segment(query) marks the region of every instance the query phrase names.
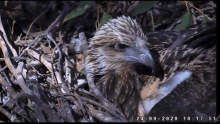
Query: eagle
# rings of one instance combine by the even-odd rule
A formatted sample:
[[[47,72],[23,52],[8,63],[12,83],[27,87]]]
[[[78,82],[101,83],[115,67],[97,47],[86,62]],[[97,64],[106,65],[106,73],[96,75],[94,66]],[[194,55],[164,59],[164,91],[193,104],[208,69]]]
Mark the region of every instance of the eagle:
[[[154,72],[155,68],[155,64],[150,52],[147,46],[147,38],[139,26],[137,22],[129,17],[122,16],[116,19],[112,19],[104,25],[96,32],[94,36],[90,41],[86,55],[85,62],[85,66],[86,74],[91,76],[98,87],[105,97],[116,106],[122,110],[130,121],[135,121],[137,114],[138,107],[141,100],[140,91],[142,85],[139,79],[139,74],[135,70],[135,66],[141,65],[145,65],[149,68],[150,72]]]
[[[122,110],[130,121],[136,121],[137,116],[145,114],[149,114],[150,110],[162,99],[174,89],[177,85],[186,80],[193,78],[192,74],[197,73],[192,69],[197,67],[192,64],[195,59],[206,61],[209,57],[207,56],[198,58],[198,56],[201,52],[208,55],[211,52],[203,49],[206,49],[202,47],[194,47],[198,44],[192,41],[189,45],[184,45],[191,39],[188,37],[179,37],[181,33],[175,32],[170,34],[179,36],[175,39],[173,36],[170,43],[163,42],[156,44],[149,42],[150,38],[145,35],[137,22],[129,17],[122,16],[115,19],[112,19],[101,27],[95,34],[93,38],[91,38],[90,43],[86,52],[85,67],[87,78],[89,77],[93,79],[99,89],[106,98],[116,106]],[[146,86],[149,84],[155,84],[158,83],[158,89],[154,95],[146,96]],[[147,36],[153,35],[151,33]],[[170,41],[169,37],[167,41]],[[213,46],[211,49],[215,49]],[[190,65],[193,66],[191,69]],[[162,94],[164,95],[157,95]]]

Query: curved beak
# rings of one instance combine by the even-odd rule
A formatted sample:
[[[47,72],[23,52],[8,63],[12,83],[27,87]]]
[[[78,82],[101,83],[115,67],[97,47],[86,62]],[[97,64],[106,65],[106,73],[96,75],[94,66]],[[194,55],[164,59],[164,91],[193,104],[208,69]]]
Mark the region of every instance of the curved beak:
[[[132,48],[127,48],[125,52],[125,59],[128,61],[136,62],[141,63],[151,68],[152,69],[152,73],[154,73],[156,69],[154,61],[150,52],[147,48],[140,48],[140,49],[136,47],[130,47]]]

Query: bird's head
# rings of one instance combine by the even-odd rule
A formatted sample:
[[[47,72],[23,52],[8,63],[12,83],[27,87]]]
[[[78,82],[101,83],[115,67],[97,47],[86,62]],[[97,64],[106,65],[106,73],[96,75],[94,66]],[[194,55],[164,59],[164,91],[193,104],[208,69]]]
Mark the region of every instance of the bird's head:
[[[137,64],[141,64],[145,65],[149,67],[154,71],[155,70],[155,66],[154,61],[148,48],[147,47],[147,38],[139,26],[137,22],[129,17],[121,16],[123,17],[119,17],[116,19],[112,19],[107,23],[100,28],[95,34],[95,35],[91,40],[90,45],[89,47],[96,50],[89,50],[92,54],[96,56],[97,63],[99,63],[99,68],[105,69],[103,68],[107,68],[106,64],[109,67],[106,70],[110,69],[128,67],[131,65]]]

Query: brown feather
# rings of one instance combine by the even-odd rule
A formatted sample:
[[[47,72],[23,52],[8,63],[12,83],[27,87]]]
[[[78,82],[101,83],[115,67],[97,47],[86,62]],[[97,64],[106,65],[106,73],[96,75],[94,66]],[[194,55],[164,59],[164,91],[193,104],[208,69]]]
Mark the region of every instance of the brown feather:
[[[158,51],[159,55],[159,64],[164,72],[164,77],[161,83],[165,83],[170,78],[178,71],[185,70],[191,70],[192,74],[189,79],[186,80],[179,85],[167,96],[163,99],[156,105],[154,107],[148,115],[149,116],[158,116],[156,117],[165,116],[177,116],[182,118],[184,116],[200,116],[202,112],[202,114],[208,116],[215,116],[216,103],[216,44],[216,40],[215,29],[215,22],[214,22],[197,26],[200,28],[187,29],[188,33],[186,31],[182,31],[189,36],[185,35],[184,36],[181,42],[179,39],[178,43],[174,43],[171,48],[168,47]],[[156,78],[145,75],[149,78],[144,77],[147,79],[146,82]],[[194,36],[189,32],[195,32]],[[201,28],[205,28],[204,29],[200,32]]]
[[[140,93],[141,84],[139,80],[139,75],[134,71],[132,67],[133,63],[131,62],[121,61],[124,55],[124,54],[117,51],[113,46],[118,43],[127,45],[129,46],[133,46],[137,44],[141,46],[143,44],[139,44],[136,42],[137,38],[147,42],[147,37],[143,33],[141,29],[135,20],[133,20],[129,17],[122,16],[116,19],[112,19],[106,24],[101,27],[99,31],[96,32],[94,37],[91,40],[87,54],[85,62],[87,74],[91,74],[96,81],[96,83],[100,90],[107,99],[114,104],[124,112],[127,117],[130,121],[135,121],[137,115],[138,105],[141,100]],[[100,79],[96,78],[101,75]]]

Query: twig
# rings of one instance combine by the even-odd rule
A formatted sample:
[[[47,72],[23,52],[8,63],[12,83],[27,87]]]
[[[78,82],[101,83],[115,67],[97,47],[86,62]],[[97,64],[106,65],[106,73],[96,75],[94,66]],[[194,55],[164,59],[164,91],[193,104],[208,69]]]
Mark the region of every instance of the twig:
[[[193,24],[196,24],[196,19],[194,15],[193,14],[193,8],[191,8],[191,11],[190,11],[186,1],[185,2],[187,9],[188,13],[190,14],[191,12],[193,20]]]
[[[41,35],[43,36],[36,37],[34,41],[29,44],[28,47],[25,48],[19,56],[19,57],[23,56],[24,53],[29,49],[30,49],[31,46],[33,45],[33,48],[34,47],[42,40],[45,35]],[[34,44],[35,44],[34,46],[33,44]],[[19,60],[18,59],[18,61],[19,61]]]
[[[115,121],[122,121],[126,122],[128,121],[124,118],[121,118],[119,114],[118,116],[117,112],[116,114],[114,110],[115,109],[111,110],[104,106],[92,100],[88,99],[84,97],[81,97],[82,100],[88,102],[101,108],[107,111],[116,118],[120,119],[118,120],[116,119]],[[111,119],[108,117],[107,117],[107,118]]]
[[[190,3],[186,1],[185,2],[200,12],[203,16],[204,18],[206,16],[209,20],[209,17],[202,12],[202,11],[194,6]]]
[[[50,40],[51,41],[55,44],[56,48],[58,51],[59,56],[58,61],[58,72],[55,71],[56,76],[59,76],[56,78],[59,78],[60,82],[58,80],[58,83],[61,83],[62,86],[61,91],[64,92],[68,92],[69,94],[69,91],[65,84],[65,83],[62,76],[61,75],[61,62],[62,56],[61,51],[58,45],[54,39],[52,37],[50,33],[52,29],[56,26],[56,24],[63,20],[67,14],[67,13],[69,9],[69,7],[66,3],[66,5],[61,13],[56,19],[47,29],[45,33],[46,34],[41,35],[44,36],[46,35]]]
[[[185,2],[187,9],[187,11],[190,12],[186,1]]]
[[[71,85],[70,87],[71,81],[71,71],[69,67],[69,63],[67,58],[68,54],[68,48],[65,48],[65,55],[66,53],[65,61],[65,65],[66,71],[65,76],[65,80],[67,83],[69,90],[71,89]]]
[[[13,48],[8,39],[3,26],[1,19],[1,14],[0,16],[0,28],[1,32],[0,33],[2,38],[6,43],[9,47],[12,52],[13,56],[18,56],[17,51]]]
[[[11,85],[3,78],[1,74],[0,75],[0,84],[2,85],[3,89],[5,89],[11,98],[9,98],[9,101],[5,103],[5,107],[6,106],[13,110],[13,111],[27,120],[30,121],[26,116],[27,116],[25,111],[18,106],[17,106],[14,108],[15,101],[12,99],[16,99],[16,93],[12,87],[12,85]]]
[[[152,29],[154,32],[154,22],[152,10],[151,12],[150,10],[152,22]]]
[[[99,23],[99,4],[97,4],[97,19],[95,23],[96,28],[96,32],[97,31],[100,24]]]
[[[43,63],[48,70],[53,74],[53,65],[50,63],[43,57],[45,55],[41,55],[34,51],[35,50],[28,49],[28,55],[31,56],[32,56],[36,59]],[[62,81],[60,75],[61,77],[61,74],[55,70],[55,73],[54,71],[58,84],[62,84]],[[64,86],[62,85],[61,85],[62,87]],[[65,91],[61,91],[64,92],[65,92]],[[60,89],[62,90],[62,88]]]
[[[0,73],[9,67],[6,66],[4,67],[0,70]]]
[[[6,110],[0,106],[0,112],[7,116],[10,120],[12,122],[22,122],[22,121],[18,119],[15,115],[11,114]]]
[[[49,118],[50,118],[52,122],[60,122],[60,119],[56,116],[55,112],[54,114],[53,112],[44,102],[39,99],[34,95],[29,94],[25,93],[19,93],[17,96],[17,100],[19,101],[25,98],[27,98],[36,103],[38,106],[39,108],[40,106],[41,110],[45,111],[45,112]]]
[[[139,5],[140,1],[135,1],[132,5],[131,4],[127,10],[127,13],[130,13],[131,9],[132,10]]]
[[[90,114],[94,117],[101,121],[106,122],[123,122],[120,120],[118,120],[113,117],[107,113],[100,111],[94,109],[90,107],[88,107],[89,109]],[[125,122],[127,122],[126,120]]]
[[[31,94],[33,94],[33,92],[28,88],[27,84],[26,84],[22,74],[23,70],[22,72],[24,66],[24,62],[19,62],[18,65],[17,69],[15,71],[16,75],[15,76],[17,79],[19,85],[24,92]]]
[[[36,18],[30,25],[25,37],[25,41],[26,41],[27,35],[28,35],[31,28],[34,23],[44,14],[51,8],[51,5],[55,2],[51,2],[47,9]]]

